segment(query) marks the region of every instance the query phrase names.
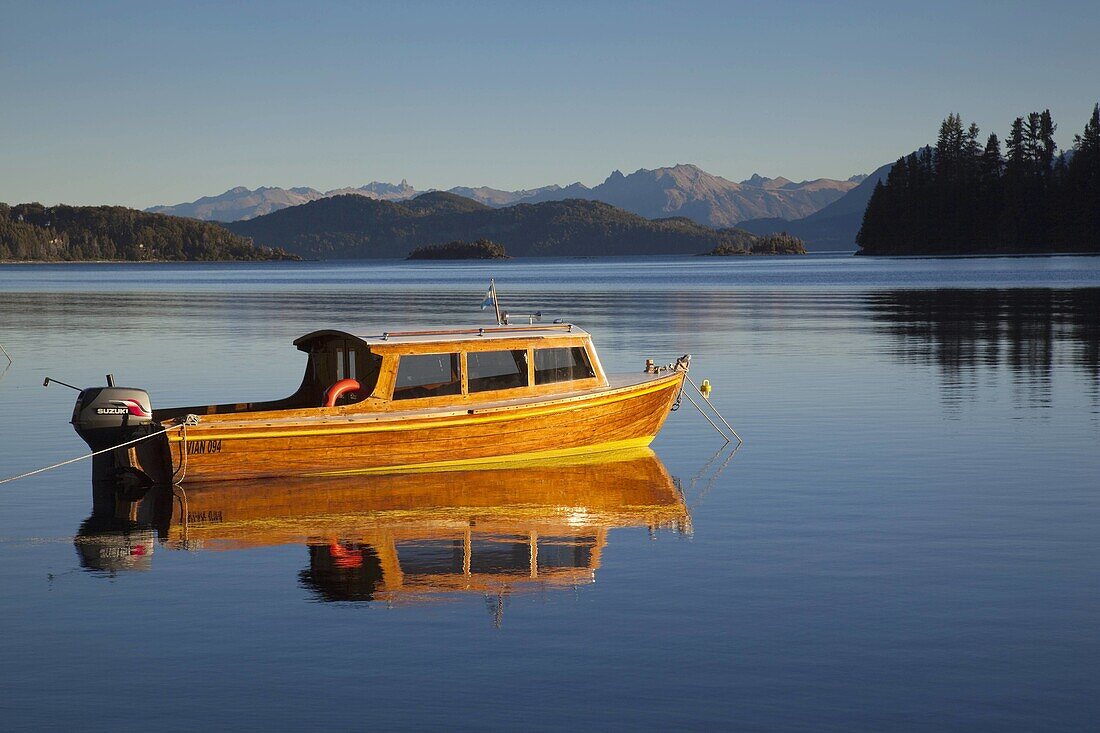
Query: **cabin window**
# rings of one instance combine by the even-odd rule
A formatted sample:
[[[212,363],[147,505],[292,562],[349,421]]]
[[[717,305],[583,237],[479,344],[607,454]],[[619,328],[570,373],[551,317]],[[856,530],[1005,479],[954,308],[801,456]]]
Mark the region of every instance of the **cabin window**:
[[[442,354],[400,355],[393,400],[411,399],[461,394],[461,381],[458,353]]]
[[[470,393],[521,387],[527,386],[527,350],[512,350],[505,351],[469,352],[467,356],[468,384]]]
[[[339,381],[348,378],[358,380],[362,389],[341,396],[337,404],[342,405],[360,401],[371,395],[378,381],[382,362],[381,356],[361,347],[358,347],[348,340],[342,340],[334,343],[330,342],[323,349],[311,353],[312,367],[316,388],[322,391]]]
[[[359,377],[357,366],[357,349],[350,345],[335,347],[335,364],[336,370],[335,377],[337,381],[347,378],[358,379]],[[368,365],[367,373],[369,374],[372,365]]]
[[[545,384],[586,379],[596,376],[583,346],[555,348],[534,349],[535,384]]]

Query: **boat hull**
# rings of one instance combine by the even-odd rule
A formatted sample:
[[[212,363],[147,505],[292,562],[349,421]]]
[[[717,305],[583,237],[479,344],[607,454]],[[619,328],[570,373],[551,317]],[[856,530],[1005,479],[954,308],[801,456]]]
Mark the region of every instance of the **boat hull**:
[[[634,384],[541,401],[462,410],[352,415],[291,421],[242,420],[202,423],[168,433],[175,482],[234,480],[283,476],[332,476],[429,469],[577,455],[647,446],[657,434],[677,397],[683,381],[682,373],[670,373]]]

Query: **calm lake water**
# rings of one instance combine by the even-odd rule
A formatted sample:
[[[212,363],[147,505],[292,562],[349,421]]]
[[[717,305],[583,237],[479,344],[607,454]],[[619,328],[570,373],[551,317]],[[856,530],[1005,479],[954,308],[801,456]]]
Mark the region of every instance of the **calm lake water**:
[[[91,521],[90,465],[85,461],[0,487],[0,729],[113,730],[432,728],[463,729],[640,728],[774,730],[1081,730],[1095,727],[1100,708],[1100,258],[888,260],[816,256],[793,259],[577,260],[475,264],[54,265],[0,267],[0,340],[15,362],[0,378],[0,478],[85,453],[68,422],[75,393],[41,383],[46,375],[82,386],[101,384],[105,373],[150,391],[155,406],[279,398],[297,387],[305,361],[290,341],[325,326],[371,332],[393,327],[464,324],[484,318],[477,306],[492,275],[506,308],[564,318],[593,331],[607,371],[639,371],[648,356],[663,363],[692,352],[692,374],[715,384],[713,399],[747,441],[734,456],[689,404],[671,416],[647,459],[447,476],[455,500],[384,507],[390,485],[366,480],[317,488],[326,503],[305,498],[299,510],[207,497],[210,511],[192,510],[188,528],[136,525],[120,536]]]

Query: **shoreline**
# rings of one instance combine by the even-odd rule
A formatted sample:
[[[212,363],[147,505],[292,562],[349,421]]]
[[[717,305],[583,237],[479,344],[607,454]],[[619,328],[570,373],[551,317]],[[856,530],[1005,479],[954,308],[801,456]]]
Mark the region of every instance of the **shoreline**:
[[[556,260],[601,260],[651,258],[691,258],[706,257],[729,260],[769,258],[785,259],[826,256],[842,256],[875,259],[911,260],[916,259],[985,259],[1008,258],[1079,257],[1100,257],[1100,251],[1074,251],[1041,253],[1035,252],[1013,253],[931,254],[864,254],[857,250],[829,250],[825,251],[811,251],[797,255],[788,253],[766,254],[747,253],[735,255],[688,254],[634,255],[587,255],[540,257],[536,256],[497,258],[457,259],[412,259],[397,257],[388,258],[322,259],[223,260],[0,260],[0,266],[55,265],[181,265],[272,264],[399,262],[422,262],[434,264],[492,262],[532,262]]]

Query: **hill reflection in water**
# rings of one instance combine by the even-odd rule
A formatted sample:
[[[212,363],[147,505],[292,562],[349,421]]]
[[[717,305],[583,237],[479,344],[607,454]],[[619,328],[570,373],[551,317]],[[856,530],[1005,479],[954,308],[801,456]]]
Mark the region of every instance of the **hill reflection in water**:
[[[299,581],[318,601],[384,601],[389,604],[440,599],[451,593],[476,593],[501,600],[511,593],[575,587],[593,582],[611,528],[639,526],[690,534],[690,518],[678,485],[652,451],[645,449],[551,462],[518,462],[473,470],[402,473],[331,479],[303,478],[198,484],[185,489],[156,486],[138,500],[120,498],[113,487],[97,487],[92,517],[83,524],[76,541],[83,567],[97,571],[151,569],[154,544],[170,549],[222,551],[292,544],[307,545],[310,565],[299,573]]]

